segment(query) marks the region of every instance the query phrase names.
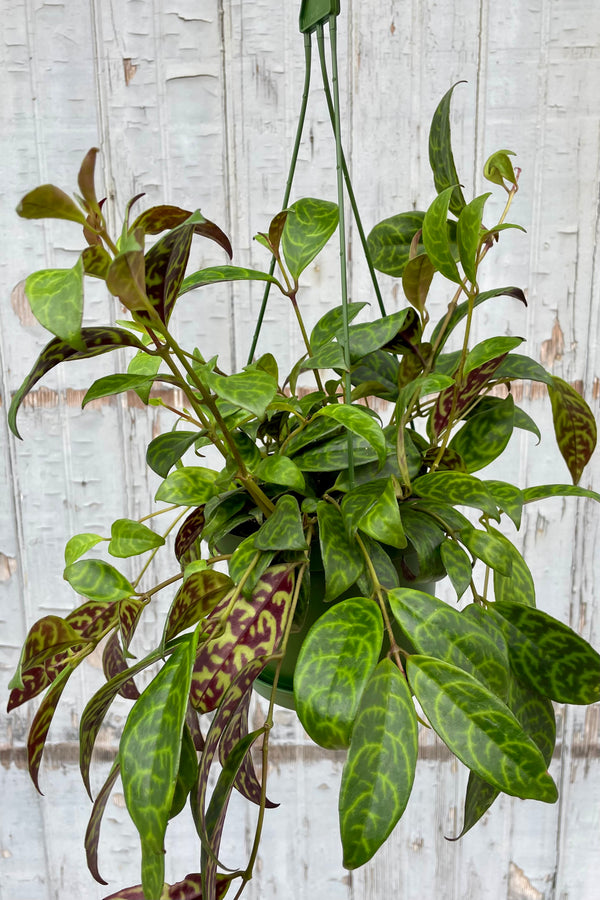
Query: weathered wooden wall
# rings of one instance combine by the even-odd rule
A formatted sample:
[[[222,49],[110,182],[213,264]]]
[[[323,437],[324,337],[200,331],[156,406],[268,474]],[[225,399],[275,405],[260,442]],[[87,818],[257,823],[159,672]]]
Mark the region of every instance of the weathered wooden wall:
[[[49,180],[72,190],[80,160],[90,145],[101,146],[105,191],[121,210],[131,194],[145,191],[144,203],[168,201],[197,207],[231,233],[238,263],[265,261],[252,237],[279,208],[301,91],[303,55],[296,24],[299,2],[267,0],[0,0],[0,343],[3,409],[46,340],[23,301],[22,278],[34,269],[73,261],[79,235],[69,223],[26,223],[11,213],[24,191]],[[454,133],[458,169],[467,188],[482,191],[481,164],[499,146],[514,149],[523,172],[514,214],[529,234],[508,233],[488,264],[490,283],[515,283],[528,287],[529,308],[504,299],[477,317],[478,339],[496,331],[527,336],[529,354],[572,383],[577,382],[597,415],[599,399],[600,224],[600,7],[595,0],[367,0],[344,0],[340,25],[346,146],[366,227],[402,209],[421,208],[433,198],[426,152],[427,125],[436,103],[455,80],[468,80],[456,91]],[[315,749],[304,737],[293,714],[280,711],[269,793],[283,804],[268,815],[260,867],[247,897],[343,900],[437,897],[454,900],[593,900],[598,897],[597,865],[600,848],[600,709],[561,709],[558,746],[552,768],[562,793],[556,806],[505,799],[459,844],[444,841],[459,828],[465,775],[431,736],[424,735],[414,797],[393,837],[370,865],[350,875],[341,869],[335,794],[343,761]],[[158,411],[139,410],[124,398],[81,412],[79,406],[89,367],[80,363],[59,369],[34,391],[21,415],[22,444],[9,437],[3,413],[0,423],[0,662],[2,697],[27,629],[41,614],[64,614],[74,602],[60,575],[63,542],[76,531],[105,531],[114,517],[147,513],[155,482],[145,469],[140,441],[160,425]],[[41,780],[46,796],[39,799],[26,776],[24,742],[32,711],[28,708],[0,718],[0,900],[55,900],[67,897],[97,898],[138,878],[138,845],[118,791],[111,800],[103,829],[101,866],[112,887],[104,891],[87,876],[81,845],[90,806],[76,773],[78,709],[102,679],[94,657],[68,688],[50,738]],[[528,512],[522,538],[532,561],[541,605],[600,646],[598,513],[590,501],[554,501]],[[244,364],[259,292],[223,287],[208,301],[191,298],[180,304],[180,333],[219,354],[225,367]],[[294,195],[335,197],[333,149],[321,91],[314,88]],[[523,485],[568,479],[552,444],[548,398],[533,390],[522,401],[547,434],[539,448],[530,434],[513,440],[509,472]],[[262,344],[291,362],[301,351],[288,310],[274,302],[267,317]],[[315,292],[306,316],[311,323],[328,307],[337,289],[335,252],[306,275]],[[176,822],[169,837],[169,879],[196,868],[192,831]],[[108,770],[128,708],[116,704],[102,732],[94,778],[97,788]],[[239,818],[227,836],[225,857],[235,865],[244,858],[249,831],[248,814],[240,804]],[[104,293],[91,290],[86,323],[102,324],[119,313]],[[364,267],[357,263],[351,274],[352,297],[369,297]],[[194,263],[223,261],[210,246],[198,244]],[[583,482],[600,491],[600,462],[597,456]],[[395,306],[397,286],[382,278],[389,306]],[[111,354],[93,368],[109,373],[119,362]],[[140,637],[139,650],[152,641],[149,627]]]

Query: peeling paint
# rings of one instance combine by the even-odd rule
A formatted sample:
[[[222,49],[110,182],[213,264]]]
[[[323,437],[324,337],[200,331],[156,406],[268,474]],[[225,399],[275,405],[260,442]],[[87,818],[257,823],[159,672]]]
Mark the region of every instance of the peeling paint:
[[[138,66],[132,63],[132,58],[123,58],[123,66],[125,82],[128,87],[134,77],[138,69]]]
[[[564,353],[564,335],[557,317],[554,322],[550,339],[542,342],[540,350],[540,356],[542,364],[547,368],[551,368],[556,360],[560,360]]]
[[[16,559],[0,552],[0,582],[4,582],[9,581],[12,576],[15,572],[17,567]]]
[[[11,293],[11,301],[12,307],[17,316],[24,327],[31,327],[36,325],[37,323],[25,294],[25,280],[22,280],[14,287]]]
[[[508,887],[507,900],[544,900],[544,894],[536,889],[524,873],[522,869],[517,866],[511,861],[509,867]]]

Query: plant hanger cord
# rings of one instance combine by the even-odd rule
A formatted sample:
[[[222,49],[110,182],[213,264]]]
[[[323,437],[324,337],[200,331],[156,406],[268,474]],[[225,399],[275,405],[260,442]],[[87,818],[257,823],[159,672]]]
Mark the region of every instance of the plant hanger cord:
[[[305,71],[302,99],[290,165],[284,195],[282,209],[287,207],[291,191],[304,125],[309,93],[311,74],[312,50],[312,33],[304,33]],[[271,287],[271,282],[267,281],[265,287],[258,317],[248,357],[248,366],[252,363],[265,314]],[[277,259],[273,255],[269,269],[269,275],[273,276]]]
[[[387,316],[376,274],[359,211],[344,153],[342,148],[341,159],[341,164],[347,191],[362,247],[369,271],[381,314],[383,316]],[[320,24],[317,28],[317,39],[324,91],[331,122],[335,133],[335,117],[334,106],[328,76],[324,42],[324,28]]]

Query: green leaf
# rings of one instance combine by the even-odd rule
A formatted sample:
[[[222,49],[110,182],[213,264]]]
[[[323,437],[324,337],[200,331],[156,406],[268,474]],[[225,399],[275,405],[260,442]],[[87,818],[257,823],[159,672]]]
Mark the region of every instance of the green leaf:
[[[421,253],[406,262],[402,277],[402,284],[404,293],[408,301],[420,312],[424,311],[429,290],[435,273],[435,269],[426,253]]]
[[[126,558],[140,554],[165,544],[164,538],[140,522],[128,519],[118,519],[111,525],[111,540],[108,546],[108,551],[113,557]]]
[[[159,897],[164,881],[164,839],[174,794],[179,765],[182,738],[196,645],[195,636],[191,637],[179,645],[134,705],[126,721],[119,747],[119,758],[124,795],[128,811],[140,835],[142,847],[142,885],[147,897]]]
[[[499,509],[508,515],[518,530],[520,528],[524,499],[523,492],[518,488],[510,483],[494,480],[485,480],[484,484],[490,492]]]
[[[544,383],[550,386],[553,386],[553,376],[548,372],[536,361],[524,355],[511,353],[505,357],[505,358],[496,371],[495,377],[499,379],[516,380],[529,380]]]
[[[437,196],[428,209],[423,220],[423,243],[428,256],[435,269],[451,281],[460,284],[461,278],[454,257],[451,246],[449,229],[447,218],[449,205],[455,188],[449,187]]]
[[[93,383],[84,396],[82,403],[83,408],[91,401],[104,397],[118,394],[131,390],[139,391],[145,388],[150,389],[156,379],[154,375],[140,374],[114,374],[99,378]],[[169,381],[169,376],[160,376],[161,380]]]
[[[279,281],[268,273],[243,267],[225,265],[206,268],[198,271],[188,276],[183,280],[179,293],[180,295],[205,285],[239,281],[256,281],[273,283],[281,288]]]
[[[206,376],[206,380],[210,387],[219,397],[253,413],[259,418],[263,418],[267,408],[275,396],[278,388],[276,380],[264,371],[253,367],[248,367],[244,372],[227,376],[223,376],[212,373]]]
[[[500,646],[475,622],[465,617],[455,608],[427,593],[409,588],[400,588],[388,593],[389,601],[394,617],[418,652],[450,663],[474,676],[498,696],[504,699],[508,691],[509,664],[506,646],[500,634]]]
[[[184,725],[178,771],[172,803],[169,812],[169,819],[175,818],[183,809],[189,796],[197,781],[198,767],[198,758],[192,737],[188,726]]]
[[[28,276],[25,282],[25,292],[33,313],[40,324],[57,337],[78,350],[82,350],[81,329],[84,296],[83,283],[83,264],[80,257],[72,269],[48,269],[35,272]]]
[[[459,544],[453,541],[447,540],[440,545],[440,552],[443,564],[455,590],[457,595],[457,599],[460,599],[470,584],[472,576],[472,567],[470,558],[460,546]]]
[[[112,601],[126,598],[135,593],[133,586],[117,569],[104,561],[90,559],[92,560],[79,560],[66,567],[63,574],[64,578],[78,594],[93,600],[104,601]]]
[[[486,179],[491,182],[499,185],[505,187],[504,182],[505,178],[511,188],[517,181],[512,163],[508,156],[515,156],[515,152],[506,149],[497,151],[490,156],[485,163],[483,172]]]
[[[417,478],[413,483],[413,490],[419,496],[430,498],[448,504],[471,507],[481,510],[496,521],[499,517],[497,508],[492,496],[483,482],[471,475],[447,471],[448,472],[435,472]]]
[[[260,479],[270,484],[282,485],[302,493],[304,492],[306,488],[304,476],[294,461],[285,456],[274,455],[266,457],[257,467],[255,474]]]
[[[218,493],[215,484],[218,473],[205,467],[184,466],[172,472],[163,482],[156,493],[155,500],[189,506],[200,506]]]
[[[548,388],[551,401],[554,426],[558,447],[566,463],[574,483],[577,484],[595,448],[597,439],[597,430],[594,417],[584,398],[570,384],[553,375],[553,386]]]
[[[341,601],[325,612],[312,627],[302,645],[294,673],[294,692],[297,712],[303,726],[312,739],[322,747],[334,749],[349,746],[352,729],[364,689],[381,651],[383,636],[383,623],[381,613],[376,603],[366,598],[354,598]]]
[[[112,258],[106,249],[102,245],[97,244],[87,247],[82,251],[81,258],[85,274],[105,281],[108,273]]]
[[[450,110],[452,94],[457,85],[455,84],[444,96],[437,107],[432,120],[429,136],[429,159],[434,178],[434,182],[438,195],[448,188],[453,187],[450,209],[457,217],[465,205],[465,201],[459,185],[460,181],[455,166],[452,150],[451,141]]]
[[[504,602],[494,602],[487,610],[501,627],[508,642],[511,666],[520,679],[540,694],[557,702],[583,705],[597,702],[600,698],[600,655],[583,638],[570,628],[544,612],[518,603]]]
[[[330,341],[342,331],[344,318],[343,306],[337,306],[327,311],[318,321],[312,330],[309,342],[313,352],[319,349]],[[348,314],[348,321],[351,322],[367,304],[363,303],[349,303],[347,312]]]
[[[385,436],[381,427],[368,411],[362,406],[335,403],[322,408],[316,413],[314,418],[323,416],[332,419],[352,432],[367,441],[376,453],[381,468],[384,464],[387,454],[387,448]]]
[[[459,454],[467,471],[471,473],[487,466],[500,456],[506,448],[514,430],[514,401],[511,395],[503,399],[496,398],[496,403],[482,412],[469,417],[460,430],[455,433],[448,446]]]
[[[461,211],[458,219],[457,230],[457,242],[461,264],[468,279],[475,285],[477,278],[477,256],[481,240],[483,211],[485,203],[492,194],[488,192],[470,201]]]
[[[255,536],[254,547],[258,550],[305,550],[308,546],[304,535],[299,507],[296,498],[286,493],[277,502],[273,513],[268,517]]]
[[[425,213],[421,211],[411,211],[395,215],[383,220],[374,226],[367,239],[367,243],[374,267],[383,273],[395,277],[401,277],[409,262],[410,249],[416,234],[422,229]],[[417,252],[422,253],[422,244],[419,243]]]
[[[523,343],[524,339],[520,337],[505,337],[501,336],[487,339],[481,342],[471,349],[467,356],[463,370],[463,377],[465,377],[471,372],[507,353],[516,347]]]
[[[51,184],[46,184],[38,187],[25,195],[18,205],[16,211],[20,217],[29,219],[48,218],[64,219],[74,221],[82,225],[86,225],[86,216],[65,192]]]
[[[498,570],[494,569],[494,596],[497,601],[509,601],[523,604],[532,607],[536,607],[536,598],[534,581],[530,571],[523,557],[509,539],[496,530],[488,526],[489,532],[502,543],[511,559],[511,569],[509,575],[504,575]]]
[[[282,249],[289,271],[293,278],[297,279],[301,273],[313,260],[325,245],[338,226],[338,208],[335,203],[311,198],[305,198],[295,202],[289,209],[282,237]]]
[[[563,496],[572,496],[589,498],[600,502],[600,493],[575,485],[551,484],[533,486],[522,491],[523,499],[523,503],[528,503],[552,497]]]
[[[348,538],[341,514],[334,506],[324,501],[319,501],[317,508],[320,547],[325,575],[326,589],[325,601],[333,600],[354,584],[363,570],[363,562],[356,543]]]
[[[411,695],[404,676],[390,659],[384,659],[375,668],[364,690],[352,732],[349,754],[343,770],[339,799],[341,839],[344,853],[343,866],[351,870],[365,864],[386,840],[405,810],[413,786],[417,757],[417,718]]]
[[[230,577],[238,584],[245,577],[243,592],[244,597],[250,597],[261,576],[271,564],[276,551],[261,552],[257,550],[254,545],[255,534],[252,534],[239,543],[228,563]],[[252,568],[250,576],[248,578],[247,571]]]
[[[407,547],[407,541],[402,524],[399,506],[394,487],[394,480],[390,477],[383,483],[380,495],[376,500],[363,514],[358,523],[360,529],[374,539],[399,549]]]
[[[505,576],[511,576],[513,557],[503,540],[497,534],[470,527],[461,529],[460,540],[474,556],[483,561],[486,565]]]
[[[162,478],[166,478],[172,467],[180,460],[183,455],[194,443],[198,438],[198,432],[175,430],[158,436],[151,441],[147,448],[146,461],[149,467]]]
[[[406,331],[412,331],[415,326],[416,315],[412,309],[407,308],[373,321],[350,326],[349,332],[350,336],[350,351],[352,363],[356,363],[375,351],[389,344],[399,335]]]
[[[104,539],[99,535],[92,533],[83,533],[72,536],[66,544],[64,554],[66,567],[70,565],[76,561],[90,549]]]
[[[452,313],[449,321],[445,324],[445,318],[441,319],[434,329],[431,338],[431,343],[438,346],[438,351],[441,351],[448,338],[463,318],[467,317],[470,307],[475,308],[488,300],[501,296],[509,296],[519,300],[527,307],[527,302],[523,290],[519,287],[509,286],[478,293],[475,298],[465,301],[457,306]],[[441,332],[444,325],[444,333]]]
[[[546,770],[545,760],[535,744],[522,728],[509,708],[473,676],[445,662],[424,656],[410,656],[406,664],[409,682],[431,726],[458,758],[482,778],[510,795],[553,803],[558,797],[557,787]]]
[[[82,328],[80,336],[86,350],[77,350],[59,338],[53,338],[42,351],[28,375],[13,397],[8,416],[9,426],[16,437],[20,437],[16,424],[16,418],[20,405],[25,397],[39,380],[49,371],[61,362],[87,358],[102,354],[124,346],[130,346],[141,350],[145,349],[142,343],[132,334],[122,329],[112,327]]]

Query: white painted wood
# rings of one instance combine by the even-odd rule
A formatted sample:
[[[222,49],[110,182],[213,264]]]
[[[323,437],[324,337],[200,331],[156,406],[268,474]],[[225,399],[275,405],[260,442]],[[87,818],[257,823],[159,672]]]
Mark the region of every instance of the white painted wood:
[[[20,282],[32,269],[73,263],[78,245],[77,228],[67,223],[31,223],[9,214],[25,191],[48,180],[72,190],[80,160],[90,145],[101,146],[105,188],[121,211],[132,194],[146,192],[140,206],[164,201],[197,207],[232,234],[237,263],[265,266],[265,255],[252,237],[280,207],[302,85],[303,50],[296,26],[299,3],[231,0],[0,0],[0,209],[0,343],[3,409],[47,339],[26,309]],[[441,95],[458,79],[468,79],[455,93],[453,132],[458,168],[467,191],[483,192],[482,162],[497,147],[510,147],[523,171],[513,214],[529,234],[508,233],[486,262],[489,284],[514,283],[528,287],[529,309],[503,298],[476,316],[477,339],[495,332],[527,336],[529,354],[581,389],[599,415],[599,352],[600,8],[593,0],[453,1],[346,0],[340,22],[344,140],[365,227],[404,209],[424,207],[433,198],[426,149],[428,121]],[[292,714],[279,712],[269,792],[282,806],[268,814],[258,873],[247,896],[373,900],[391,896],[481,900],[596,900],[596,861],[600,846],[600,717],[595,707],[565,712],[552,769],[562,796],[554,807],[505,799],[459,844],[443,839],[459,830],[465,777],[432,736],[422,734],[419,772],[409,807],[393,837],[369,866],[350,875],[341,866],[335,802],[343,757],[312,748]],[[11,439],[2,416],[0,535],[0,664],[3,695],[28,628],[41,614],[65,614],[74,602],[62,579],[62,545],[75,531],[106,531],[115,517],[147,513],[157,480],[145,471],[141,443],[169,421],[162,412],[140,410],[121,398],[79,411],[81,392],[91,378],[114,370],[118,360],[109,356],[93,364],[75,363],[47,377],[21,413],[22,444]],[[0,715],[0,900],[53,900],[67,896],[97,898],[138,878],[138,848],[118,790],[109,803],[101,847],[101,868],[112,887],[96,887],[85,870],[82,842],[90,804],[77,778],[77,710],[102,679],[93,658],[70,684],[53,728],[41,779],[46,798],[38,798],[26,777],[24,744],[32,710]],[[598,514],[591,502],[554,500],[527,511],[522,535],[543,607],[600,646]],[[239,286],[184,300],[177,315],[180,335],[219,355],[224,367],[244,365],[261,291]],[[335,174],[331,134],[316,68],[293,198],[307,194],[335,199]],[[523,404],[547,435],[539,448],[530,434],[514,439],[504,473],[526,484],[568,479],[552,443],[549,404],[542,391],[526,389]],[[273,298],[260,342],[291,365],[303,349],[289,309]],[[313,293],[305,311],[311,325],[337,297],[337,248],[305,274]],[[170,836],[168,877],[174,880],[197,865],[192,829],[176,823]],[[97,790],[108,771],[128,706],[116,703],[100,736],[94,785]],[[242,862],[250,840],[251,815],[241,803],[223,852],[232,865]],[[350,226],[352,298],[372,297],[354,226]],[[85,321],[95,324],[119,317],[112,300],[92,288]],[[192,265],[224,262],[220,249],[198,240]],[[380,277],[388,309],[401,303],[397,284]],[[600,489],[598,457],[584,477],[584,485]],[[155,640],[150,621],[138,636],[140,653]]]

